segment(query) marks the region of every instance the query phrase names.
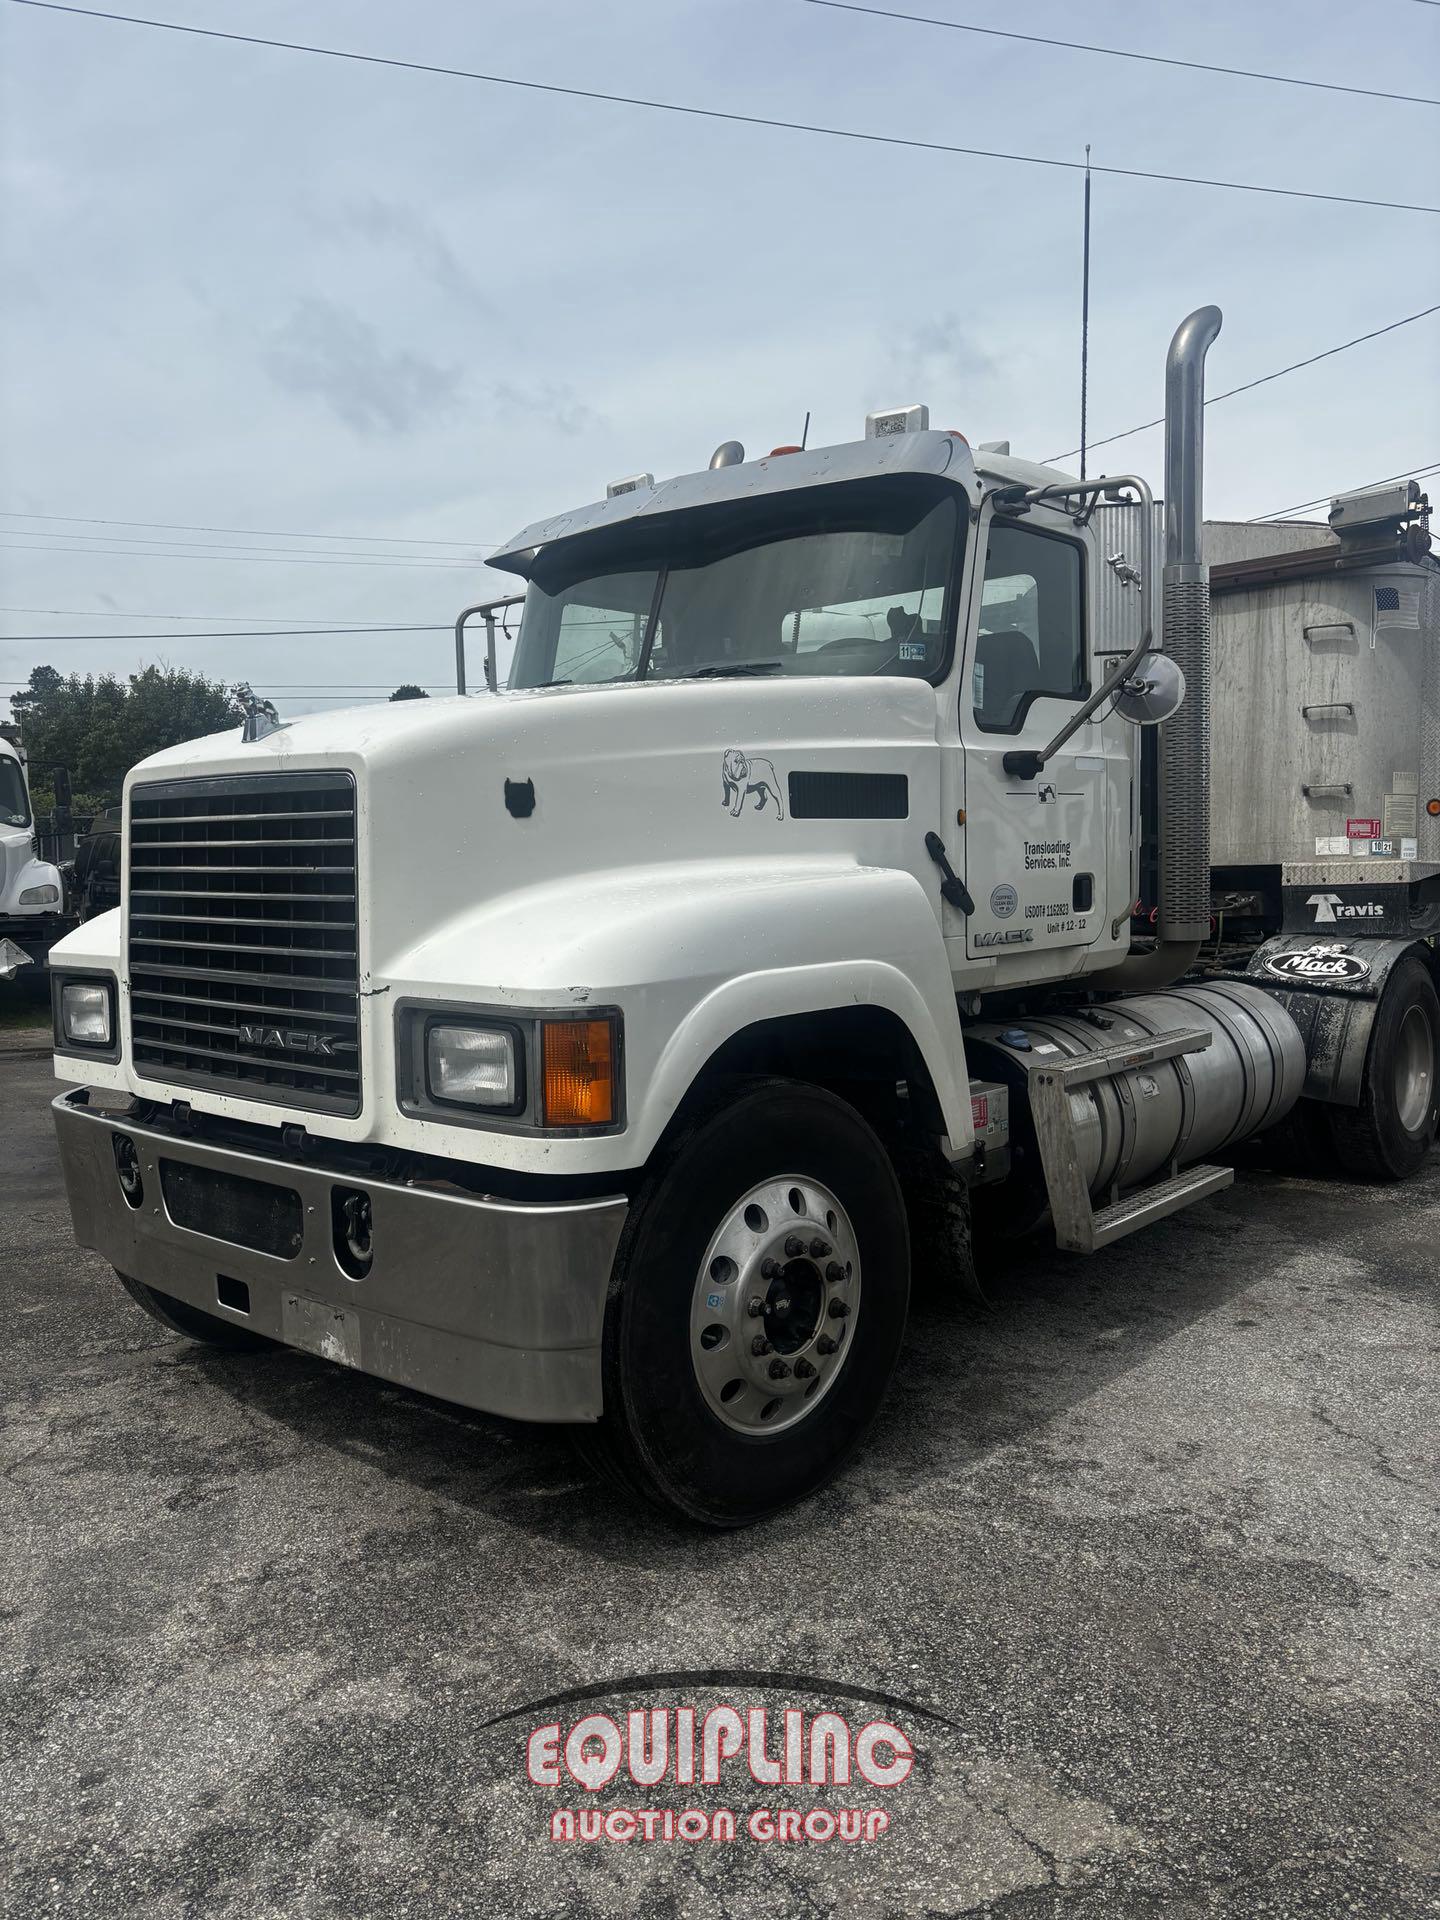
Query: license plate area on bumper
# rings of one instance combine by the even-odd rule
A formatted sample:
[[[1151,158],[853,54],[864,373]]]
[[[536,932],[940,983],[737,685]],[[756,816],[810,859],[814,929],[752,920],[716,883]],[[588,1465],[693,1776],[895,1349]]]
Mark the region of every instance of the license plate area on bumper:
[[[158,1163],[160,1185],[167,1213],[176,1226],[280,1259],[293,1260],[301,1253],[304,1237],[302,1205],[297,1190],[227,1171],[161,1156]]]
[[[177,1134],[67,1093],[52,1103],[76,1238],[129,1277],[224,1320],[237,1317],[255,1333],[446,1399],[516,1419],[594,1421],[602,1411],[600,1351],[611,1264],[629,1206],[625,1197],[523,1203],[469,1195],[268,1157]],[[343,1270],[336,1253],[337,1196],[359,1192],[368,1199],[371,1258],[363,1274]],[[118,1171],[123,1157],[132,1176],[130,1198],[122,1190]]]

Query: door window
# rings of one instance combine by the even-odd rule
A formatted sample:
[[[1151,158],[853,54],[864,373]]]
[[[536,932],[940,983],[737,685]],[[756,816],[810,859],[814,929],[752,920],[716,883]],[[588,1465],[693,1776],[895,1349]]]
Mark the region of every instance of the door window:
[[[975,721],[985,731],[1017,733],[1034,698],[1044,696],[1075,700],[1088,694],[1085,657],[1082,550],[1073,542],[1021,524],[996,520],[989,533],[971,692]]]

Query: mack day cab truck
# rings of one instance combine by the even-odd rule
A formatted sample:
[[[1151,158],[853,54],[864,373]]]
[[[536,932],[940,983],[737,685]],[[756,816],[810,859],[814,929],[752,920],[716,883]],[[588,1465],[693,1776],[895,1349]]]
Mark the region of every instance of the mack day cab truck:
[[[39,858],[27,772],[27,758],[16,727],[0,726],[0,984],[15,979],[25,967],[43,966],[52,944],[71,924],[64,911],[62,878],[56,866]]]
[[[1122,562],[1100,509],[1132,501],[1136,527],[1154,525],[1150,490],[1137,478],[1090,481],[971,447],[912,408],[871,416],[863,441],[748,461],[728,442],[703,473],[617,483],[603,501],[527,527],[491,560],[527,584],[507,692],[486,694],[279,721],[257,701],[242,730],[169,749],[136,767],[125,787],[122,907],[84,923],[52,956],[59,1099],[54,1111],[77,1239],[108,1259],[138,1303],[174,1329],[233,1348],[276,1340],[482,1410],[577,1426],[611,1474],[678,1513],[720,1528],[752,1520],[813,1492],[855,1446],[883,1396],[904,1332],[913,1252],[968,1277],[970,1201],[1012,1228],[1050,1222],[1061,1248],[1088,1251],[1219,1190],[1234,1177],[1218,1155],[1291,1114],[1307,1078],[1300,1000],[1363,1002],[1344,959],[1386,949],[1354,1088],[1328,1088],[1383,1156],[1415,1166],[1435,1131],[1439,1008],[1427,943],[1330,927],[1297,972],[1289,936],[1258,947],[1244,975],[1184,984],[1209,936],[1209,618],[1200,543],[1203,365],[1221,315],[1204,307],[1177,330],[1168,359],[1163,583],[1143,546]],[[1134,937],[1141,800],[1134,721],[1158,720],[1159,906],[1153,938]]]

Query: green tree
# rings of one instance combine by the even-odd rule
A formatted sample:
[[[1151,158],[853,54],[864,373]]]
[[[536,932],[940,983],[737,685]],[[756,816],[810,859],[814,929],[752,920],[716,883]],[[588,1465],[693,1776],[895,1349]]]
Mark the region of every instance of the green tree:
[[[12,697],[11,706],[30,760],[30,782],[37,816],[53,807],[53,769],[68,767],[74,787],[73,810],[78,816],[119,801],[125,776],[137,762],[165,747],[237,725],[244,716],[229,688],[183,669],[150,666],[122,681],[111,675],[62,675],[49,665],[33,668],[27,687]]]
[[[405,683],[397,687],[389,697],[390,702],[401,701],[429,697],[425,689],[413,683]]]

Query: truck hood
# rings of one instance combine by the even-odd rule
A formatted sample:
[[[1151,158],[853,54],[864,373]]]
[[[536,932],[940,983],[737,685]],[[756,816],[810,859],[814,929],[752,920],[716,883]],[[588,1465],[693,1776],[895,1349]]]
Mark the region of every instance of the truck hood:
[[[818,678],[602,685],[402,702],[301,717],[251,744],[236,729],[166,750],[137,766],[126,786],[163,779],[345,767],[357,780],[363,912],[369,923],[365,971],[377,982],[483,903],[514,903],[530,891],[552,896],[583,876],[588,892],[608,874],[630,889],[643,868],[663,872],[707,863],[739,865],[895,864],[896,831],[920,840],[939,814],[936,689],[913,678]],[[792,778],[808,774],[892,775],[881,800],[872,782],[856,790],[803,779],[792,805]],[[566,981],[525,981],[542,993]]]

